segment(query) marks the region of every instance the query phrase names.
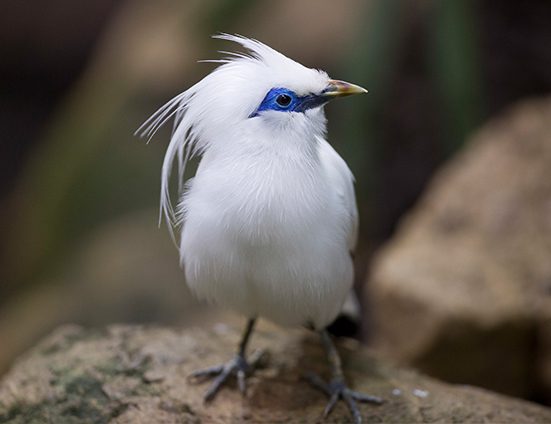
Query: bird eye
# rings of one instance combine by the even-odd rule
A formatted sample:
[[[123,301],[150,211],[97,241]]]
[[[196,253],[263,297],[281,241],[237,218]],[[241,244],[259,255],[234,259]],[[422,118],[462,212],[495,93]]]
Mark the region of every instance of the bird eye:
[[[276,101],[277,104],[282,107],[286,107],[290,105],[291,101],[292,100],[290,96],[286,94],[281,94],[277,96]]]

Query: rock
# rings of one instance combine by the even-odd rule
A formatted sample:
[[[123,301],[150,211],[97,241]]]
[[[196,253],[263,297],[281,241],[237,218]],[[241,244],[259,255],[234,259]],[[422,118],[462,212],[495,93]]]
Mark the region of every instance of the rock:
[[[412,365],[432,375],[452,382],[474,384],[511,394],[551,402],[551,98],[524,103],[488,124],[475,135],[463,151],[439,172],[419,204],[402,223],[395,236],[376,257],[368,284],[375,324],[374,344],[383,353],[403,363]]]
[[[314,334],[298,330],[283,330],[261,323],[252,340],[252,348],[266,348],[272,353],[266,366],[250,379],[246,398],[242,398],[235,385],[225,388],[212,404],[206,405],[201,400],[206,387],[187,382],[190,371],[227,360],[234,351],[240,332],[238,326],[219,324],[212,329],[194,329],[180,330],[160,327],[112,326],[102,330],[89,330],[74,326],[62,327],[21,358],[0,383],[0,423],[112,423],[291,422],[320,422],[322,410],[327,400],[324,395],[310,387],[300,376],[304,370],[328,374],[323,350]],[[459,422],[533,423],[551,422],[551,410],[537,405],[474,388],[441,383],[412,371],[399,369],[367,352],[355,342],[345,339],[338,344],[345,363],[345,371],[355,389],[385,397],[388,401],[381,406],[361,405],[361,412],[367,422]],[[349,422],[350,418],[344,405],[338,405],[328,422]]]

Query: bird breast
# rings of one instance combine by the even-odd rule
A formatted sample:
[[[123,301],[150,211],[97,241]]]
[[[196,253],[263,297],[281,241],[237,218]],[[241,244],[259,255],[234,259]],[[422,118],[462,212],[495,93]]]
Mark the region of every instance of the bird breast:
[[[330,225],[332,196],[322,168],[311,162],[302,162],[292,157],[275,157],[264,160],[258,157],[246,160],[232,161],[228,158],[215,166],[202,167],[194,179],[183,203],[186,213],[186,220],[191,219],[196,212],[211,220],[210,224],[237,240],[253,245],[274,243],[283,239],[299,237],[304,233],[312,233],[317,227]]]
[[[341,213],[324,170],[313,161],[299,161],[294,158],[274,155],[267,160],[260,158],[235,161],[224,160],[202,164],[182,204],[186,211],[180,250],[188,285],[198,296],[230,307],[248,316],[262,316],[284,325],[300,325],[311,323],[320,328],[332,320],[337,313],[352,283],[352,268],[347,248]]]

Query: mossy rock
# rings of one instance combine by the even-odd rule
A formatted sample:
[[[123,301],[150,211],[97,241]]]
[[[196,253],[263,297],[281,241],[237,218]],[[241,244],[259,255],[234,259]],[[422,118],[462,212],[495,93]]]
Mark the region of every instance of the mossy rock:
[[[240,334],[238,326],[220,324],[211,329],[178,329],[138,326],[113,326],[101,331],[71,326],[63,326],[18,360],[10,372],[0,382],[0,423],[102,423],[301,422],[323,422],[321,415],[327,399],[324,395],[310,387],[302,377],[308,371],[318,372],[327,377],[328,370],[323,351],[315,335],[301,330],[283,330],[262,322],[252,339],[251,348],[264,348],[271,353],[265,366],[250,378],[246,397],[242,397],[234,384],[222,390],[213,403],[205,405],[201,399],[206,387],[190,383],[187,378],[191,371],[227,360],[233,353]],[[343,339],[338,344],[345,363],[345,372],[354,389],[383,397],[387,400],[382,406],[360,405],[364,422],[476,423],[534,423],[551,422],[551,409],[475,388],[445,384],[411,371],[398,368],[377,357],[351,340]],[[350,414],[344,405],[338,405],[326,422],[350,422]]]

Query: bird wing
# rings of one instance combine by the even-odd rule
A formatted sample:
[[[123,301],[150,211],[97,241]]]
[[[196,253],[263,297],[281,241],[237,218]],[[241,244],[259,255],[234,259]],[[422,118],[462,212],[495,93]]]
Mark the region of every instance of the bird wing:
[[[331,186],[335,188],[338,199],[342,207],[348,239],[348,248],[352,253],[356,246],[358,234],[358,213],[354,189],[354,178],[352,173],[345,162],[327,141],[320,138],[320,145],[319,149],[320,159],[325,170],[330,180]]]

